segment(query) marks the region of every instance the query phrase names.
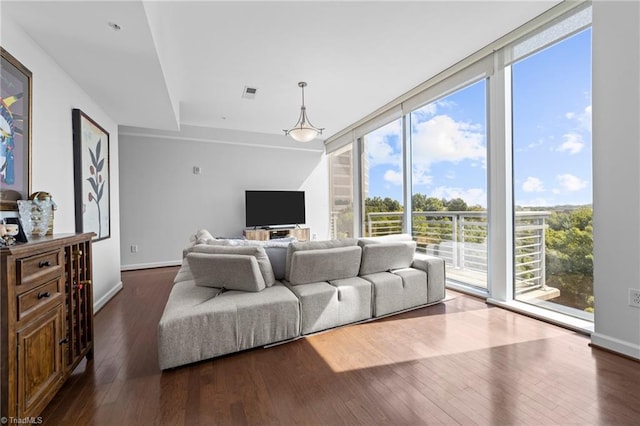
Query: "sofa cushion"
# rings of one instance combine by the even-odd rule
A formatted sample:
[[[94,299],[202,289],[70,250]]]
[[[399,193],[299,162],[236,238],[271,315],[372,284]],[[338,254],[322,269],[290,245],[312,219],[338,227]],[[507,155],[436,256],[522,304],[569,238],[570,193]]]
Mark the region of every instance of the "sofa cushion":
[[[444,259],[437,257],[420,253],[416,253],[411,267],[422,270],[426,272],[428,277],[427,282],[428,292],[427,290],[428,299],[428,303],[436,302],[445,299],[446,267]]]
[[[357,276],[360,266],[361,252],[361,248],[356,246],[323,249],[294,251],[292,254],[289,272],[289,281],[291,285],[297,285],[323,281],[327,281]]]
[[[234,291],[226,292],[218,298],[227,303],[232,303],[236,306],[237,314],[237,326],[238,350],[242,350],[264,345],[300,336],[300,315],[299,300],[289,289],[280,283],[276,284],[260,293],[246,293]]]
[[[387,271],[395,269],[410,267],[412,263],[416,248],[416,241],[379,242],[370,242],[360,239],[359,244],[362,248],[362,259],[359,272],[360,275],[364,275]]]
[[[259,267],[257,259],[253,256],[233,254],[210,254],[193,252],[186,256],[185,261],[188,265],[194,280],[197,286],[221,288],[253,292],[257,292],[262,290],[266,287],[265,282]]]
[[[275,283],[274,273],[269,259],[263,247],[253,246],[224,246],[204,244],[194,245],[190,250],[190,252],[211,254],[231,254],[252,256],[256,258],[266,286],[269,287]]]
[[[292,255],[297,252],[303,251],[327,249],[344,247],[357,246],[357,240],[355,239],[349,238],[347,239],[328,240],[301,242],[294,242],[289,245],[287,254],[285,272],[285,279],[290,281],[291,265]],[[324,278],[317,281],[326,281]]]
[[[290,289],[300,301],[301,319],[301,334],[305,335],[330,328],[337,327],[339,323],[338,289],[327,282],[316,282],[298,286],[292,286]]]
[[[403,281],[401,276],[387,272],[379,272],[361,277],[371,283],[373,288],[373,317],[379,317],[405,309],[403,297]]]
[[[299,336],[300,322],[299,301],[291,291],[279,283],[258,293],[252,292],[229,291],[223,292],[218,289],[195,286],[191,280],[177,283],[173,287],[158,326],[158,353],[160,368],[165,369],[241,350],[287,340]]]
[[[185,259],[183,259],[182,265],[177,273],[175,278],[174,279],[174,284],[180,282],[186,281],[189,280],[193,280],[193,277],[189,266],[186,260],[186,256],[185,254]]]

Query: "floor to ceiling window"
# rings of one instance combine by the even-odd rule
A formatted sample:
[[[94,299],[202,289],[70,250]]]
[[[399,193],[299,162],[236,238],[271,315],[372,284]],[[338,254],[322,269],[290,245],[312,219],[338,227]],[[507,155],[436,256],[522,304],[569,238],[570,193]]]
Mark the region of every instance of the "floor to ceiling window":
[[[351,197],[342,202],[355,208],[351,210],[339,208],[337,194],[342,187],[333,168],[340,151],[332,152],[332,217],[343,217],[357,237],[411,232],[419,250],[446,259],[448,285],[487,297],[494,303],[555,319],[560,314],[567,325],[588,331],[593,322],[593,262],[591,104],[591,6],[587,3],[562,2],[552,13],[529,26],[524,26],[438,75],[385,107],[384,111],[346,130],[327,143],[341,145],[346,137],[351,143],[343,154],[354,161],[351,171]],[[352,235],[335,225],[333,236]],[[361,155],[352,156],[352,149]]]
[[[448,279],[476,287],[487,288],[487,230],[486,127],[486,81],[483,79],[416,110],[410,114],[411,128],[412,164],[412,233],[420,251],[443,257],[446,262]]]
[[[402,120],[398,119],[367,134],[362,139],[362,173],[363,227],[363,236],[376,236],[403,233],[403,176],[402,127]]]
[[[512,64],[513,153],[513,185],[515,211],[514,238],[514,293],[516,300],[534,304],[587,319],[592,318],[593,302],[592,154],[591,145],[591,29],[586,29]]]

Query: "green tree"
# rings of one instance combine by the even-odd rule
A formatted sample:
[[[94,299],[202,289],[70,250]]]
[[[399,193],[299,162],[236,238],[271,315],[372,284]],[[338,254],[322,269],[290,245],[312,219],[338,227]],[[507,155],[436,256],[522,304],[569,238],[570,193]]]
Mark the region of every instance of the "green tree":
[[[445,203],[446,209],[449,211],[467,211],[468,207],[467,203],[462,199],[460,198],[455,198]]]
[[[403,211],[402,206],[399,201],[386,197],[383,199],[378,196],[373,197],[365,199],[365,212],[396,212]]]
[[[559,302],[577,308],[592,311],[593,307],[593,240],[592,207],[584,207],[573,210],[554,211],[547,220],[548,228],[545,233],[546,245],[546,264],[547,284],[560,290],[561,294]]]
[[[403,208],[399,201],[386,197],[383,199],[378,196],[375,197],[365,199],[365,235],[369,235],[369,228],[371,228],[371,235],[378,235],[393,234],[402,232],[402,219],[399,215],[379,216],[371,217],[371,224],[369,222],[370,216],[366,213],[402,212]]]
[[[443,201],[435,197],[426,197],[426,195],[419,193],[415,193],[412,198],[412,207],[414,211],[441,211],[445,210]]]

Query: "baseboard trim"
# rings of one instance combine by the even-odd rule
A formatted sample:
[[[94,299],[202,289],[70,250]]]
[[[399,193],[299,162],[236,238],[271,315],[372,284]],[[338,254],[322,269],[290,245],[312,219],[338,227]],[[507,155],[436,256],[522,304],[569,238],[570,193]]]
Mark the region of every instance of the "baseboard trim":
[[[110,301],[123,287],[122,280],[113,287],[102,297],[94,303],[94,313],[96,313]]]
[[[636,360],[640,360],[640,345],[632,343],[601,334],[596,332],[591,334],[591,346],[617,353],[626,357],[632,358]]]
[[[137,264],[125,265],[121,265],[121,271],[126,271],[142,269],[146,269],[166,267],[175,266],[180,266],[183,262],[180,260],[176,260],[174,261],[159,262],[147,263]]]

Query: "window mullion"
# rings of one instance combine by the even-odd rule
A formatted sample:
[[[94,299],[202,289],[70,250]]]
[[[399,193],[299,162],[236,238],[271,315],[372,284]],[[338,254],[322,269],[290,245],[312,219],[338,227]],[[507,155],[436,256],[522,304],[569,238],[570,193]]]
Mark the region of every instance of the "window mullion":
[[[501,301],[508,301],[513,299],[513,219],[511,118],[511,90],[510,67],[503,67],[503,50],[494,53],[495,73],[489,78],[488,91],[488,156],[487,160],[488,174],[488,215],[489,239],[488,243],[489,263],[488,289],[490,298]]]
[[[412,213],[413,209],[412,202],[412,157],[411,134],[411,123],[410,114],[405,114],[402,118],[402,130],[403,172],[403,182],[404,186],[403,191],[404,197],[403,232],[405,233],[412,234]]]

